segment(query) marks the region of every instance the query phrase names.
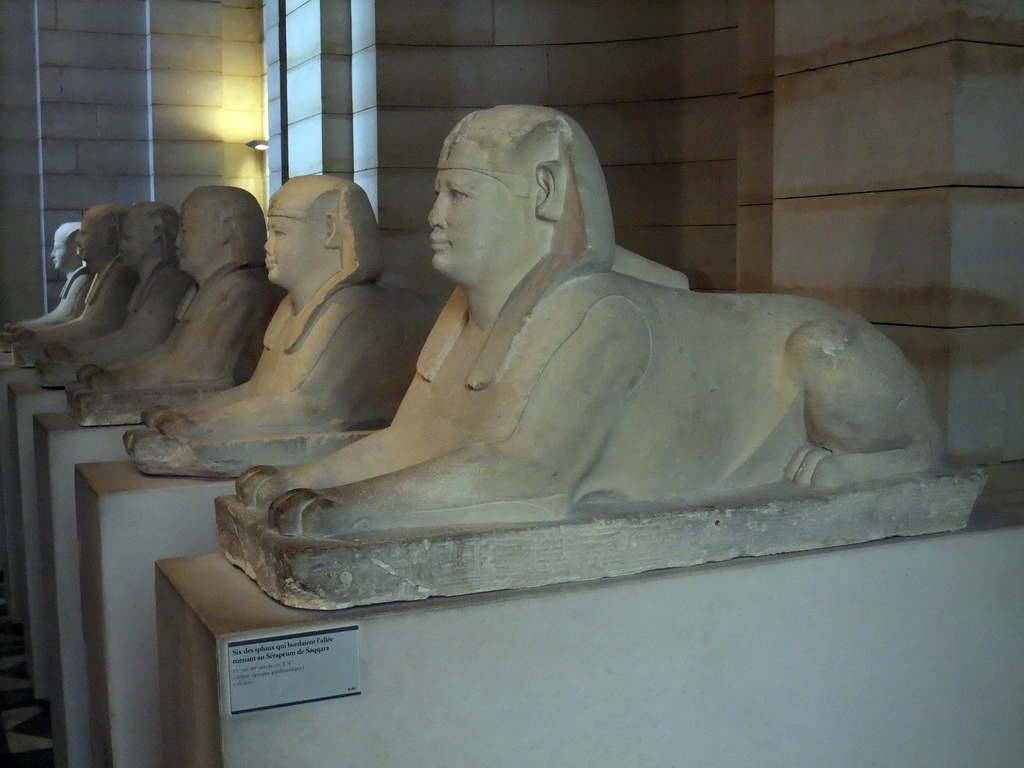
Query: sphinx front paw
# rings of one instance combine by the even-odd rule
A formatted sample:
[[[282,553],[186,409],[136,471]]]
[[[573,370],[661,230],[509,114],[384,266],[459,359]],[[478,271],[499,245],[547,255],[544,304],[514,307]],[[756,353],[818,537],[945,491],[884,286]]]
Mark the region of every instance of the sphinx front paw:
[[[239,476],[236,482],[236,494],[246,506],[257,509],[267,509],[272,501],[291,487],[287,478],[281,470],[272,466],[258,465],[247,470]]]
[[[269,522],[280,534],[291,536],[332,536],[368,528],[371,522],[365,517],[353,517],[336,500],[309,488],[297,488],[284,493],[269,506]]]

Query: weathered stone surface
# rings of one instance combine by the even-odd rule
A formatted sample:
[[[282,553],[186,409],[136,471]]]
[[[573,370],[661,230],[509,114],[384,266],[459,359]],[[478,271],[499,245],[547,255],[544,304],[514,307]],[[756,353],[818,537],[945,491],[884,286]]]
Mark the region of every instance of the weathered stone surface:
[[[231,438],[212,437],[196,439],[186,442],[165,435],[156,429],[133,429],[125,434],[125,446],[140,470],[145,474],[209,477],[234,477],[255,464],[266,464],[287,466],[320,459],[371,433],[367,431],[314,432],[283,436],[254,436]]]
[[[294,607],[326,609],[590,580],[744,557],[823,548],[897,536],[919,535],[964,528],[985,477],[982,471],[964,469],[937,476],[915,475],[887,481],[866,482],[838,491],[815,491],[781,483],[761,489],[762,499],[736,498],[701,504],[591,504],[570,520],[536,525],[442,527],[353,533],[334,538],[285,537],[268,527],[266,513],[243,506],[234,496],[217,499],[217,537],[229,561],[239,566],[274,599]]]
[[[206,382],[202,385],[192,386],[188,385],[151,389],[90,390],[81,384],[71,384],[66,389],[69,412],[81,426],[98,426],[142,423],[141,414],[143,410],[155,405],[177,406],[191,404],[233,385],[233,381],[225,380],[221,382]]]

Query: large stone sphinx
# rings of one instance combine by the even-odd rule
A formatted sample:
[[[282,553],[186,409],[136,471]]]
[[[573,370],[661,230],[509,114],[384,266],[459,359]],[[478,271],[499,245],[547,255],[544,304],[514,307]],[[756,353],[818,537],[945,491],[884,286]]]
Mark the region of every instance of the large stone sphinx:
[[[83,425],[140,423],[143,409],[161,403],[176,405],[192,402],[250,379],[259,357],[263,332],[282,295],[277,287],[269,283],[263,261],[263,247],[266,237],[265,220],[257,200],[243,189],[227,186],[209,186],[196,188],[183,203],[178,241],[179,267],[197,283],[185,294],[177,313],[177,323],[167,340],[149,353],[106,365],[86,365],[77,372],[78,381],[67,386],[69,407],[73,416]]]
[[[16,331],[13,348],[16,362],[22,366],[33,366],[47,344],[61,343],[104,335],[119,329],[127,314],[129,300],[138,281],[138,276],[119,255],[121,232],[125,208],[102,204],[90,207],[83,216],[78,241],[78,249],[87,271],[95,274],[84,299],[84,306],[78,315],[64,322],[39,328],[24,328]]]
[[[408,292],[378,284],[382,263],[376,219],[364,191],[353,182],[330,176],[301,176],[288,181],[270,200],[266,253],[269,279],[289,292],[266,330],[262,355],[251,380],[194,404],[175,408],[157,406],[142,413],[150,429],[129,431],[125,440],[129,453],[144,473],[234,476],[257,463],[292,464],[323,456],[366,434],[389,424],[413,376],[417,356],[438,309]]]
[[[175,326],[178,306],[192,284],[192,278],[178,269],[176,242],[179,223],[178,213],[170,206],[155,202],[142,202],[129,208],[124,220],[120,245],[120,259],[138,275],[138,282],[127,304],[127,316],[119,329],[104,335],[48,344],[36,364],[37,375],[43,386],[63,386],[75,379],[76,371],[84,364],[106,364],[130,358],[152,349],[165,341]]]
[[[81,226],[81,222],[67,222],[59,226],[54,233],[54,244],[50,254],[54,268],[66,277],[59,293],[57,305],[50,312],[35,318],[7,324],[0,330],[0,351],[10,351],[17,331],[42,328],[66,322],[80,315],[84,308],[86,295],[94,274],[82,260],[78,247],[78,242]]]
[[[941,469],[941,438],[920,379],[893,343],[858,316],[815,300],[777,295],[706,294],[671,285],[615,245],[609,201],[597,156],[579,126],[558,111],[537,107],[498,107],[465,117],[444,142],[429,220],[435,267],[458,285],[422,350],[414,380],[390,426],[317,462],[290,468],[255,467],[237,480],[237,496],[218,499],[218,532],[226,554],[276,598],[293,605],[321,608],[552,583],[963,526],[980,484],[978,475]]]

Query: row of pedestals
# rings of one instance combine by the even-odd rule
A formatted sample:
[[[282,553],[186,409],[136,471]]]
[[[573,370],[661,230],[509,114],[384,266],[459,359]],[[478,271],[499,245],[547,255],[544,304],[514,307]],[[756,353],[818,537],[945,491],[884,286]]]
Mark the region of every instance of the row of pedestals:
[[[980,504],[967,531],[665,571],[583,584],[327,612],[279,606],[217,552],[212,499],[233,490],[232,481],[144,477],[124,458],[123,427],[81,427],[65,413],[63,391],[39,389],[21,369],[0,370],[3,398],[4,569],[12,615],[24,625],[35,696],[52,700],[56,765],[89,768],[328,766],[601,766],[704,765],[727,766],[1015,766],[1024,752],[1024,519],[1020,506]],[[297,648],[256,662],[260,649]],[[307,649],[319,643],[334,649],[321,655]]]

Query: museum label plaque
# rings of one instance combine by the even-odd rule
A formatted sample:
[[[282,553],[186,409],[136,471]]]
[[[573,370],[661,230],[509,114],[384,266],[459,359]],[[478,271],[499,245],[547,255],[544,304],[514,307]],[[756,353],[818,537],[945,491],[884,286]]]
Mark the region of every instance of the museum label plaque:
[[[231,714],[237,714],[359,694],[358,655],[358,626],[349,626],[318,631],[279,635],[229,642],[226,648]]]

